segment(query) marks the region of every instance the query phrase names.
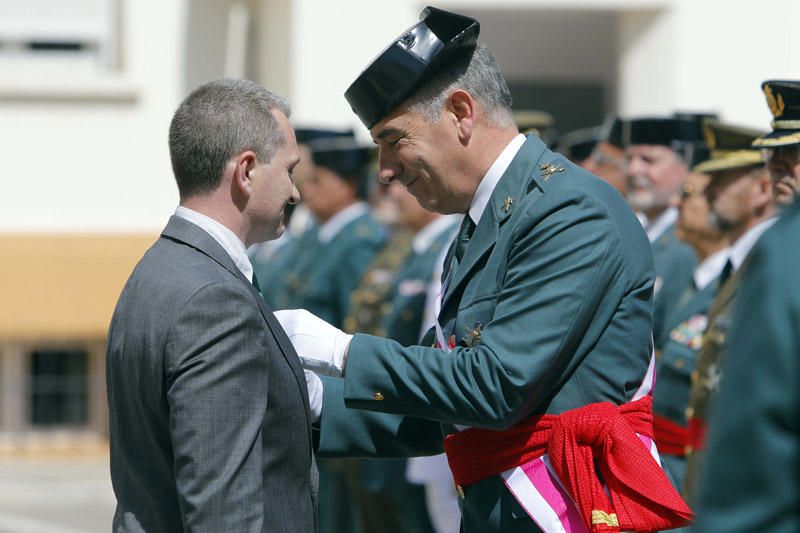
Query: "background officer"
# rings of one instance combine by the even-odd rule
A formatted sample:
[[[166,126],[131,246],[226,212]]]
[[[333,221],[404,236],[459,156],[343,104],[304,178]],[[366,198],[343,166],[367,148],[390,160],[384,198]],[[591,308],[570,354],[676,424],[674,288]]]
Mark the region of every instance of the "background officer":
[[[744,265],[751,248],[767,228],[774,223],[775,207],[770,178],[762,163],[757,162],[746,149],[738,166],[705,169],[712,179],[704,190],[711,209],[711,219],[715,226],[728,235],[731,243],[729,258],[720,276],[720,289],[708,313],[708,324],[691,378],[691,387],[688,407],[686,412],[689,446],[687,457],[687,468],[684,486],[685,496],[691,501],[695,499],[698,479],[703,463],[705,435],[705,428],[722,375],[723,356],[729,334],[730,314],[739,286]],[[729,158],[735,158],[739,155],[734,151]]]
[[[797,194],[800,183],[800,82],[771,80],[763,82],[762,87],[774,119],[771,126],[774,130],[753,142],[754,147],[763,149],[773,184],[773,192],[779,205],[790,205]]]
[[[796,321],[800,313],[800,218],[800,206],[796,202],[757,243],[743,278],[733,317],[724,377],[711,421],[706,468],[703,475],[698,506],[698,518],[693,530],[699,532],[800,531],[800,330]]]

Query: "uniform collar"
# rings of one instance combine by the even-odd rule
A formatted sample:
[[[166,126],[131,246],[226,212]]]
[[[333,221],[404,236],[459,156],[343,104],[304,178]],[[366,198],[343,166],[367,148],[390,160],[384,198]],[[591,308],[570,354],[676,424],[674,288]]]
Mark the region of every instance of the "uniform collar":
[[[730,246],[730,258],[734,271],[738,271],[744,261],[752,248],[764,232],[777,221],[777,217],[772,217],[751,228],[734,243]]]
[[[725,248],[716,252],[701,262],[695,270],[693,276],[695,285],[698,290],[702,290],[710,284],[713,280],[719,276],[730,255],[730,248]]]
[[[252,282],[253,276],[253,268],[246,251],[244,244],[234,232],[218,221],[191,209],[183,206],[178,206],[175,211],[174,215],[198,226],[211,236],[214,240],[218,242],[230,257],[236,266],[248,280]]]
[[[647,235],[650,242],[653,243],[666,232],[669,227],[677,221],[678,216],[678,212],[677,208],[671,207],[668,208],[652,222],[648,221],[645,226]]]
[[[426,252],[430,248],[437,237],[447,230],[452,228],[461,218],[459,215],[444,215],[437,218],[429,223],[415,234],[412,240],[411,245],[414,253],[419,254]]]
[[[519,134],[511,140],[491,166],[479,184],[473,197],[468,213],[472,221],[477,225],[483,213],[491,198],[493,192],[498,182],[510,165],[519,150],[525,142],[525,135]]]
[[[359,201],[349,206],[336,214],[323,224],[319,228],[318,238],[320,243],[326,244],[333,240],[348,224],[368,211],[368,207],[365,202]]]

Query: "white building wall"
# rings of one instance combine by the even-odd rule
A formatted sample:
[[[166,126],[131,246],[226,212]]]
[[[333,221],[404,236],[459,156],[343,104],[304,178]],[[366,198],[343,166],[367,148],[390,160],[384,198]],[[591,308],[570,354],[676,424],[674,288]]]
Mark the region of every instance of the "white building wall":
[[[171,178],[167,144],[169,118],[183,94],[185,0],[149,1],[122,1],[120,17],[120,70],[111,72],[84,68],[42,68],[35,72],[21,64],[19,70],[0,68],[0,155],[2,162],[0,205],[0,232],[152,232],[161,227],[177,201],[177,190]]]
[[[734,123],[767,129],[771,119],[759,85],[765,79],[800,79],[800,38],[796,29],[796,22],[800,16],[800,4],[795,0],[770,0],[756,3],[743,0],[671,0],[663,9],[646,13],[629,13],[623,16],[621,36],[619,110],[626,116],[669,112],[673,110],[714,110],[725,120]]]
[[[186,32],[190,17],[189,0],[121,0],[120,71],[102,74],[88,74],[86,66],[50,75],[32,74],[30,69],[0,68],[0,149],[3,163],[0,215],[0,232],[156,232],[164,223],[178,199],[171,175],[166,138],[170,116],[190,86],[220,70],[221,51],[202,52],[186,45],[197,32]],[[794,27],[800,18],[800,3],[795,0],[766,0],[757,4],[742,0],[443,0],[436,5],[449,9],[487,13],[483,30],[488,43],[504,54],[503,66],[512,77],[535,63],[543,77],[605,76],[616,95],[608,104],[627,116],[710,109],[729,121],[767,128],[770,119],[758,86],[764,78],[800,78],[800,34]],[[371,0],[219,0],[219,6],[244,1],[251,9],[255,45],[252,75],[271,89],[290,97],[295,124],[353,128],[366,140],[366,133],[346,104],[342,94],[364,67],[388,42],[415,21],[425,2],[410,0],[379,2]],[[541,32],[549,46],[530,47],[518,58],[506,42],[525,42],[526,20],[545,20],[555,12],[574,15],[576,32]],[[597,37],[587,19],[595,12],[606,27],[618,27],[617,42],[601,48],[589,46],[581,53],[582,35]],[[227,19],[206,16],[210,41],[223,47]],[[204,72],[203,55],[216,66]],[[510,13],[519,13],[516,24],[506,24]],[[617,57],[616,66],[609,67],[609,58]]]

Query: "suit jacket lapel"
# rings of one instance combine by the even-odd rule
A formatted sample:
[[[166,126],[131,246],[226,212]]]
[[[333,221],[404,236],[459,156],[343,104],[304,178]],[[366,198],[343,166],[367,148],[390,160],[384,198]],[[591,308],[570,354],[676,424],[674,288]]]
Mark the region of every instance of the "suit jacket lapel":
[[[545,150],[544,144],[536,137],[528,137],[497,184],[465,251],[461,263],[455,266],[442,306],[443,310],[454,302],[454,294],[460,294],[462,286],[469,279],[483,257],[492,250],[497,239],[499,229],[514,211],[515,205],[521,202],[526,192],[526,187],[537,162]],[[453,249],[452,245],[447,260],[452,264]]]
[[[196,249],[221,265],[249,288],[267,325],[276,341],[283,356],[289,365],[301,389],[304,406],[308,415],[310,411],[304,373],[299,360],[291,343],[266,302],[251,283],[236,266],[224,248],[205,231],[201,228],[179,217],[173,215],[162,233],[163,237],[182,242]]]

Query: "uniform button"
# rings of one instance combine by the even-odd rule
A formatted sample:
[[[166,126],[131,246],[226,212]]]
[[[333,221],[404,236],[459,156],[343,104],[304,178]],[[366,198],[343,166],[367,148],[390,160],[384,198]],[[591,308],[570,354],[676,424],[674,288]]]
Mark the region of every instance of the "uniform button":
[[[679,358],[675,360],[674,364],[675,368],[682,369],[685,365],[685,361],[683,358]]]
[[[694,414],[694,410],[695,411],[693,407],[690,406],[685,409],[685,416],[687,419],[693,418]]]
[[[693,370],[690,377],[692,385],[693,384],[695,384],[699,379],[699,371],[697,370]]]
[[[456,485],[456,490],[458,494],[459,498],[464,499],[465,497],[464,491],[462,486],[460,485]]]
[[[382,401],[384,399],[384,395],[380,392],[375,392],[373,396],[374,400],[378,401]]]

